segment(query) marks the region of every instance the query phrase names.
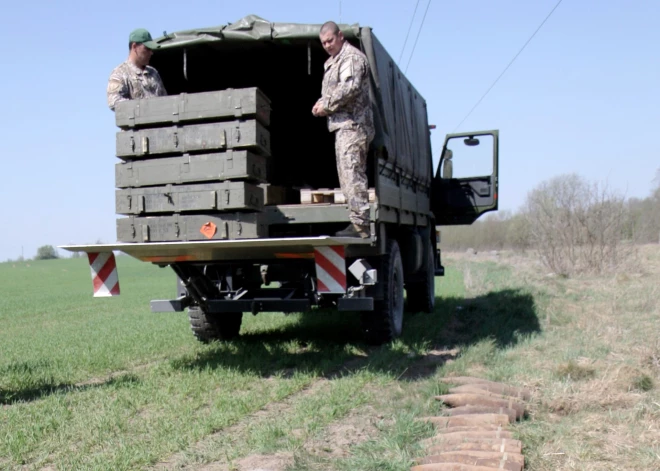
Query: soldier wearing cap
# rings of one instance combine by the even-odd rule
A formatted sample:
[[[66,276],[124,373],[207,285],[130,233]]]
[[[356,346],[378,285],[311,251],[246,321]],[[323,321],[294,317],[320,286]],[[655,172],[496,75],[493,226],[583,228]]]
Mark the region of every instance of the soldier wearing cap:
[[[129,34],[129,58],[113,70],[110,76],[107,88],[107,98],[110,109],[114,111],[117,102],[134,99],[155,97],[167,95],[164,85],[156,69],[148,65],[154,50],[160,47],[152,38],[149,32],[145,29],[137,29]]]
[[[318,117],[328,116],[328,130],[335,133],[335,146],[338,174],[341,188],[347,200],[351,224],[345,229],[336,233],[337,236],[359,237],[366,238],[370,236],[369,207],[366,168],[369,145],[375,135],[369,90],[369,65],[365,55],[346,41],[337,24],[333,22],[327,22],[320,29],[320,40],[326,52],[331,56],[325,63],[321,97],[313,107],[312,114]]]

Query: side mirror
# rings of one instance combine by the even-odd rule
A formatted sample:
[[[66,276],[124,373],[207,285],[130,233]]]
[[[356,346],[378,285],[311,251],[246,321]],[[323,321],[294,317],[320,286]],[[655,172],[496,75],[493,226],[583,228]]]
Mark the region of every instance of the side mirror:
[[[480,143],[479,139],[473,137],[469,137],[469,138],[464,139],[464,144],[471,147],[478,146]]]
[[[450,149],[446,149],[443,158],[442,178],[449,179],[453,178],[453,153]]]

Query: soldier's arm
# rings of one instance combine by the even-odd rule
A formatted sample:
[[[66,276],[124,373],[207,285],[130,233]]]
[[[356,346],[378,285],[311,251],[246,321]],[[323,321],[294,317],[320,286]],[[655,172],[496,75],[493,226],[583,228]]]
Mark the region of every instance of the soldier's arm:
[[[109,108],[113,111],[115,110],[116,103],[130,99],[130,94],[128,84],[120,75],[112,74],[108,82],[107,91],[107,100]]]
[[[339,65],[339,70],[340,82],[331,95],[324,97],[323,106],[328,114],[332,114],[338,111],[344,106],[352,101],[361,90],[363,82],[368,76],[367,66],[361,58],[357,56],[350,56]]]

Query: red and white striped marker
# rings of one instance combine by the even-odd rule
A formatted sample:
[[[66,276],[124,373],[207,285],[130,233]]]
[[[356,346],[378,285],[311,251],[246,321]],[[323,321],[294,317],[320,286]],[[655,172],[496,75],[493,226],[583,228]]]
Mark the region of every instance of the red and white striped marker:
[[[114,253],[112,252],[103,252],[99,253],[88,253],[88,257],[90,266],[94,292],[93,297],[101,297],[116,296],[120,294],[118,275]]]
[[[317,291],[321,293],[345,293],[347,285],[346,274],[345,251],[344,246],[327,246],[325,247],[318,247],[314,249],[314,254],[316,267],[317,283]]]

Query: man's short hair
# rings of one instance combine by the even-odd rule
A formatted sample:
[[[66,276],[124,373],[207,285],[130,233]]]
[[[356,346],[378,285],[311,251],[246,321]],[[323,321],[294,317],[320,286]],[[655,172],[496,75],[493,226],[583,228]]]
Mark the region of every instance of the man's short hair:
[[[333,21],[328,21],[322,25],[320,30],[320,34],[324,34],[325,33],[330,32],[334,35],[337,35],[340,31],[340,29],[338,25]]]

